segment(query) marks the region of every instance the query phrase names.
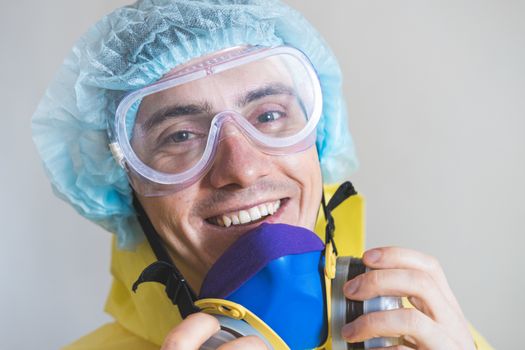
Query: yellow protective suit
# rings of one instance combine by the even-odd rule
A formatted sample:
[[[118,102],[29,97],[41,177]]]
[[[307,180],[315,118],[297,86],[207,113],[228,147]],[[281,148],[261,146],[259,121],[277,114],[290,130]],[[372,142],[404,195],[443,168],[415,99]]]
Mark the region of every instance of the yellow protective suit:
[[[111,271],[114,278],[105,310],[114,317],[115,322],[106,324],[63,349],[71,350],[158,350],[167,334],[181,319],[178,308],[171,303],[165,293],[163,284],[148,283],[141,285],[136,294],[131,291],[131,286],[146,266],[155,261],[154,255],[147,242],[142,243],[134,252],[117,250],[113,242]],[[333,213],[336,225],[335,239],[340,255],[361,256],[364,250],[364,213],[363,198],[357,195],[342,203]],[[483,350],[490,350],[493,348],[471,327],[478,349]],[[324,231],[325,221],[321,212],[315,231],[324,241]],[[330,197],[337,187],[327,186],[324,191]]]

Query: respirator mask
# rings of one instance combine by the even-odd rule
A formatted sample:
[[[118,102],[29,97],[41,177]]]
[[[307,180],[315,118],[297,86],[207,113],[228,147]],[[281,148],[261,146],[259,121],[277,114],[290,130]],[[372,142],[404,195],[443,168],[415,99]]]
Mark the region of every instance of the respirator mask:
[[[363,302],[348,300],[343,293],[343,286],[345,282],[369,270],[361,260],[353,257],[336,255],[332,233],[335,224],[329,212],[342,200],[355,192],[350,183],[344,183],[325,208],[328,219],[326,245],[316,234],[305,228],[281,224],[263,224],[239,238],[218,260],[209,271],[203,282],[197,305],[204,312],[216,315],[221,325],[221,330],[200,348],[204,350],[214,349],[226,342],[241,336],[256,335],[263,339],[269,349],[306,349],[325,348],[327,341],[331,341],[331,349],[365,349],[390,346],[399,344],[399,338],[373,338],[362,343],[350,344],[340,337],[342,327],[363,314],[402,307],[399,297],[380,296]]]

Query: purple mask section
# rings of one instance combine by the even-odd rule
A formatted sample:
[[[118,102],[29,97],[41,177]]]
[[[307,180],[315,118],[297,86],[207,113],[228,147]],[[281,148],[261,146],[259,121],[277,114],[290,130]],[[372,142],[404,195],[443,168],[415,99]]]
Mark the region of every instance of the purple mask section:
[[[305,228],[283,224],[270,224],[264,223],[255,229],[245,234],[232,244],[210,269],[203,282],[200,293],[199,298],[225,298],[236,290],[245,282],[266,266],[270,261],[287,255],[304,253],[324,250],[324,244],[316,234]]]

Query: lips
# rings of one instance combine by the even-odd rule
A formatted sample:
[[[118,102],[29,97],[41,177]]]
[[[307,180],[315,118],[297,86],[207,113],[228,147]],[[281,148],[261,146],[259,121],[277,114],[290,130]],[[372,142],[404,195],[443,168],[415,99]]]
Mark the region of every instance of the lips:
[[[227,228],[231,226],[235,226],[248,224],[252,224],[275,214],[281,206],[283,200],[279,199],[277,200],[269,201],[239,210],[229,212],[205,219],[208,222],[214,225]]]

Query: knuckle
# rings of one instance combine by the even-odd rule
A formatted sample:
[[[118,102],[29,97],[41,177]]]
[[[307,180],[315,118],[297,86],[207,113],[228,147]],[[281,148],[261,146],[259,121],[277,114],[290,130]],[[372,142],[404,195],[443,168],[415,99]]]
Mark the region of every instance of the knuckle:
[[[379,325],[383,326],[383,327],[389,323],[391,318],[389,313],[385,312],[375,312],[371,314],[370,321],[370,323],[378,324]]]
[[[362,318],[359,326],[362,327],[363,333],[369,337],[373,337],[380,336],[379,330],[383,329],[388,326],[389,322],[389,317],[388,313],[382,312],[371,312],[360,317]]]
[[[416,285],[417,290],[419,293],[423,293],[433,288],[434,281],[428,273],[421,271],[414,270],[410,272],[410,278]]]
[[[176,327],[165,337],[164,342],[164,346],[168,346],[171,348],[181,343],[182,339],[184,339],[180,334],[179,327]]]
[[[356,319],[356,328],[361,329],[367,330],[371,328],[375,323],[373,319],[375,315],[371,314],[365,314]]]
[[[371,312],[363,315],[357,319],[356,329],[359,329],[362,335],[367,338],[371,338],[381,336],[381,330],[389,328],[390,320],[390,315],[386,312]]]
[[[382,271],[380,270],[373,270],[367,273],[369,278],[368,279],[367,283],[369,284],[369,287],[376,289],[380,286],[382,285],[383,276],[382,275]]]
[[[191,348],[191,343],[186,337],[182,337],[180,334],[176,333],[172,333],[166,338],[165,339],[163,344],[161,350],[172,350],[187,349]]]
[[[409,330],[423,330],[425,326],[425,323],[423,318],[421,312],[415,309],[405,309],[404,312],[404,317],[403,317],[405,324],[406,329]]]
[[[427,258],[430,271],[435,272],[441,271],[441,265],[439,261],[436,257],[429,255],[428,254]]]

